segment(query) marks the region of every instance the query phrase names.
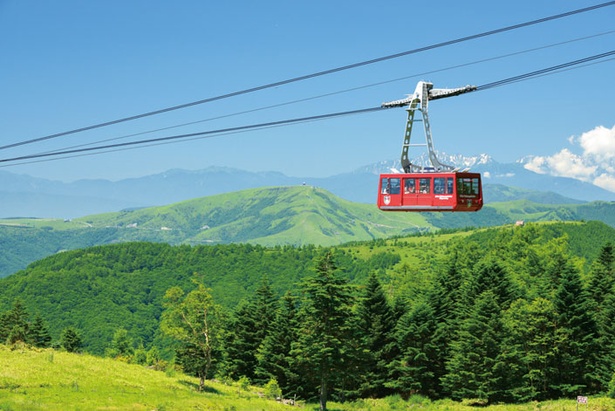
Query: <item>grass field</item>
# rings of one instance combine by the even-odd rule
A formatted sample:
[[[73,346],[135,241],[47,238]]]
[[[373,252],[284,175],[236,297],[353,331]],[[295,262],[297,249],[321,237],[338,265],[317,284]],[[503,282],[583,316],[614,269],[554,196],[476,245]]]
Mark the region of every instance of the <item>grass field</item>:
[[[207,381],[205,391],[198,393],[198,380],[180,373],[155,371],[138,365],[128,364],[119,361],[82,354],[72,354],[49,349],[41,350],[22,348],[13,349],[0,344],[0,411],[14,411],[43,410],[47,411],[100,410],[160,411],[167,410],[215,410],[226,411],[291,410],[295,409],[318,410],[318,404],[285,405],[272,399],[264,398],[260,388],[254,387],[243,388],[236,384],[229,385],[211,381]],[[373,411],[398,410],[463,411],[474,410],[478,408],[451,401],[432,402],[422,397],[413,397],[406,401],[397,396],[378,400],[362,400],[343,404],[328,402],[328,409],[332,411],[349,411],[368,410]],[[615,399],[591,397],[587,404],[578,405],[574,399],[517,405],[493,405],[479,409],[489,411],[615,411]]]

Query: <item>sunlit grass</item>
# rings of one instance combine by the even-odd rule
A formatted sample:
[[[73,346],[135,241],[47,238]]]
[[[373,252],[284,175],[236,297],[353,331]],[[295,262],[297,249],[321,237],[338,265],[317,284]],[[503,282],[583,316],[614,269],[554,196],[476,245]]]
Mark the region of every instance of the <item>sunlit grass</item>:
[[[228,385],[207,380],[204,392],[198,392],[198,380],[176,372],[164,372],[152,370],[139,365],[127,364],[116,360],[101,358],[83,354],[72,354],[48,349],[42,350],[21,348],[13,349],[0,344],[0,411],[15,411],[132,410],[136,411],[205,410],[236,411],[282,410],[303,409],[311,411],[319,408],[317,404],[300,404],[296,407],[282,404],[272,399],[263,398],[259,388],[250,386],[248,392],[236,384]],[[367,399],[344,403],[328,402],[328,410],[333,411],[383,411],[388,410],[469,411],[478,409],[491,411],[615,411],[615,399],[589,397],[589,404],[578,405],[574,399],[513,405],[494,405],[478,408],[448,400],[433,402],[417,395],[405,401],[397,395],[383,399]]]
[[[289,407],[272,400],[261,398],[256,390],[245,391],[236,387],[208,381],[204,392],[198,392],[198,380],[179,373],[175,375],[148,369],[142,366],[123,363],[115,360],[48,350],[11,349],[0,344],[0,410],[138,410],[272,410],[285,409]]]

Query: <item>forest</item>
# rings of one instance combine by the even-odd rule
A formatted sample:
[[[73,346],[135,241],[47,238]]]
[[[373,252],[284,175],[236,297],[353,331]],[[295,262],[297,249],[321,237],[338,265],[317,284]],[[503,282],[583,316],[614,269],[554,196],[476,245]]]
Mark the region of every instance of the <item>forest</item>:
[[[539,223],[475,230],[463,230],[327,247],[266,247],[250,245],[181,246],[147,243],[116,244],[60,253],[32,264],[25,270],[0,280],[0,340],[10,344],[20,341],[36,346],[88,352],[155,367],[178,366],[185,372],[200,377],[203,385],[212,378],[279,387],[281,396],[322,402],[411,395],[469,401],[475,404],[514,403],[599,394],[615,395],[615,251],[615,230],[601,222]]]

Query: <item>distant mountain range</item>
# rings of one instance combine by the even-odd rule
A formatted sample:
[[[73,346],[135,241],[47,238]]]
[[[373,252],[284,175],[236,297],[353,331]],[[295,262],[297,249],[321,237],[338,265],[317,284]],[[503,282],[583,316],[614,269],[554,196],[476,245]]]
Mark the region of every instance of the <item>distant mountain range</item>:
[[[344,199],[355,202],[374,204],[379,173],[401,168],[399,162],[389,161],[362,167],[354,171],[325,178],[290,177],[278,172],[249,172],[230,168],[212,167],[196,171],[177,169],[158,174],[112,182],[107,180],[83,180],[67,183],[0,171],[0,218],[19,217],[33,217],[72,218],[99,213],[170,204],[186,200],[258,187],[310,185],[323,188]],[[486,203],[524,199],[547,204],[569,204],[599,200],[615,202],[615,193],[604,190],[594,185],[569,178],[555,177],[534,173],[524,168],[522,163],[501,164],[494,161],[488,156],[483,155],[474,157],[447,156],[442,162],[457,165],[461,168],[470,167],[474,171],[483,173],[484,195]],[[506,196],[498,186],[514,187],[519,190],[506,190]]]

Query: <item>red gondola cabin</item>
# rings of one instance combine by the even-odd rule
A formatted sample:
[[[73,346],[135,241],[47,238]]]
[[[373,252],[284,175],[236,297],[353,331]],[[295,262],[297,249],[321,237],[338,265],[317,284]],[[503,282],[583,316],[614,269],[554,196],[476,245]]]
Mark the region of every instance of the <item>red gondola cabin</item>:
[[[483,204],[480,173],[458,172],[425,172],[420,173],[381,174],[380,179],[377,204],[380,210],[387,211],[413,211],[417,212],[444,211],[455,211],[460,212],[477,211],[481,209]]]

